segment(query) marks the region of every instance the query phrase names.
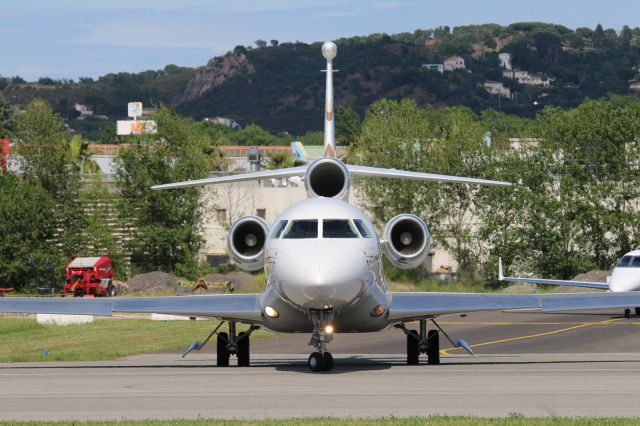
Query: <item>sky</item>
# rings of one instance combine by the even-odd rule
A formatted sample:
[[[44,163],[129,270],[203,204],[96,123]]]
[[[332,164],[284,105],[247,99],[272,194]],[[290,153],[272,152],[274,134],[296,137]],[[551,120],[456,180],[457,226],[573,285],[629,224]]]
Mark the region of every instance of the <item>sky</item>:
[[[632,27],[640,26],[640,0],[440,0],[186,0],[0,0],[0,76],[18,75],[30,81],[43,77],[76,79],[80,77],[95,77],[113,72],[137,72],[149,69],[160,69],[169,64],[184,66],[202,66],[211,58],[225,53],[238,45],[252,45],[256,39],[270,40],[312,42],[373,33],[397,33],[437,27],[487,23],[509,24],[514,22],[537,21],[557,23],[574,29],[583,26],[593,28],[600,22],[604,27],[619,30],[625,25]]]

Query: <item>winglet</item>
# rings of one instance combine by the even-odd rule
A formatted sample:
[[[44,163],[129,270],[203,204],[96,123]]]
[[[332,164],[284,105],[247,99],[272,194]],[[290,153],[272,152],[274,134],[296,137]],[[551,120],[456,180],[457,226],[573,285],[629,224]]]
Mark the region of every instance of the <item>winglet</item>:
[[[502,258],[500,256],[499,258],[499,270],[498,279],[499,281],[503,281],[504,279],[503,266],[502,262]]]

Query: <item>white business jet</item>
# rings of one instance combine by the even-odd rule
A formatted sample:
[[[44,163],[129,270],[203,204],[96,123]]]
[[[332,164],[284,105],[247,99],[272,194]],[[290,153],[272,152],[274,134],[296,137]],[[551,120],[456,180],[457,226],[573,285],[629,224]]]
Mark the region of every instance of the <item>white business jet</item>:
[[[639,247],[627,253],[617,262],[607,283],[599,282],[548,279],[515,277],[505,277],[501,257],[499,260],[499,280],[507,282],[517,282],[550,285],[561,285],[588,288],[593,288],[607,290],[611,292],[631,292],[640,290],[640,247]],[[630,318],[631,310],[625,307],[624,314],[626,318]],[[640,316],[640,307],[636,306],[635,311],[636,316]]]
[[[324,157],[306,166],[219,177],[155,186],[157,190],[272,178],[303,177],[309,198],[289,206],[270,226],[260,217],[249,216],[241,218],[231,226],[228,238],[228,251],[233,262],[245,270],[265,269],[267,280],[263,293],[137,298],[75,299],[65,298],[0,298],[0,312],[17,312],[110,315],[114,312],[158,313],[218,319],[222,320],[203,343],[194,342],[185,353],[200,348],[217,333],[217,366],[229,366],[230,355],[236,355],[239,366],[248,366],[250,361],[250,334],[259,327],[282,332],[310,333],[310,344],[314,349],[308,360],[308,367],[314,372],[331,370],[334,360],[327,347],[334,333],[374,332],[393,326],[406,334],[407,364],[418,364],[420,355],[425,353],[428,364],[439,364],[439,337],[441,332],[454,346],[471,350],[464,341],[451,339],[437,323],[435,318],[446,314],[524,308],[552,311],[640,306],[640,293],[632,292],[539,295],[452,293],[396,293],[388,291],[382,269],[382,254],[398,268],[414,268],[423,264],[430,250],[430,235],[426,224],[415,214],[401,214],[388,220],[380,240],[368,216],[348,202],[352,176],[393,178],[446,183],[509,186],[506,182],[344,164],[336,156],[334,137],[333,73],[332,62],[338,52],[335,44],[327,41],[321,48],[326,61],[326,106],[324,114]],[[237,323],[249,324],[248,332],[237,333]],[[419,321],[418,330],[408,329],[407,324]],[[225,322],[229,332],[218,331]],[[427,330],[428,320],[435,328]]]

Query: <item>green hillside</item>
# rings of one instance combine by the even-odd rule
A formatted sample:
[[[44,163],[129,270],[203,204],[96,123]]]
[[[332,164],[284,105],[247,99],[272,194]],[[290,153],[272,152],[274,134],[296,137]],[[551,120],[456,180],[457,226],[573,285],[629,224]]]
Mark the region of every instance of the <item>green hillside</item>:
[[[637,77],[640,58],[640,28],[616,30],[580,28],[573,30],[562,26],[542,23],[517,23],[505,27],[495,24],[448,27],[392,35],[378,34],[336,40],[339,50],[334,66],[340,70],[335,76],[337,106],[350,106],[362,115],[373,102],[382,98],[414,98],[418,104],[449,105],[465,105],[477,112],[491,108],[522,116],[532,116],[545,105],[551,104],[567,108],[575,106],[587,97],[598,98],[611,94],[632,94],[631,86]],[[36,95],[47,99],[69,122],[70,126],[93,138],[100,133],[98,129],[125,115],[127,101],[140,100],[149,106],[165,103],[174,106],[179,112],[198,119],[213,116],[234,117],[242,126],[255,123],[272,132],[286,131],[296,135],[321,128],[324,93],[324,75],[319,72],[324,66],[319,43],[266,43],[258,40],[255,48],[239,46],[225,56],[214,58],[205,66],[194,69],[169,65],[163,70],[138,73],[109,74],[96,80],[84,79],[80,82],[59,81],[43,78],[37,83],[24,83],[18,78],[0,78],[0,93],[11,103],[21,105]],[[527,86],[504,76],[498,57],[499,53],[511,53],[514,67],[550,79],[550,88]],[[467,68],[443,73],[427,69],[424,64],[437,64],[454,55],[463,57]],[[89,105],[97,115],[108,115],[108,120],[91,119],[79,120],[73,106],[77,102]],[[512,92],[510,97],[489,94],[482,85],[487,81],[501,82]]]

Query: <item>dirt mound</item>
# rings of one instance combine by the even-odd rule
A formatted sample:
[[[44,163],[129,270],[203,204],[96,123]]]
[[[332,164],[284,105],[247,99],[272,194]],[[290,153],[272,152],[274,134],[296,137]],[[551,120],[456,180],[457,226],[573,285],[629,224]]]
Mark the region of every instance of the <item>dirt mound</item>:
[[[171,290],[175,291],[176,286],[180,279],[164,272],[156,271],[137,275],[130,278],[128,282],[128,288],[130,293],[156,293],[165,292]]]
[[[573,280],[578,281],[582,281],[601,282],[606,283],[607,279],[610,275],[609,271],[598,270],[595,270],[580,274],[574,277]]]
[[[502,290],[502,293],[513,294],[528,294],[533,293],[536,288],[535,284],[525,283],[517,283],[519,284],[514,284]]]

